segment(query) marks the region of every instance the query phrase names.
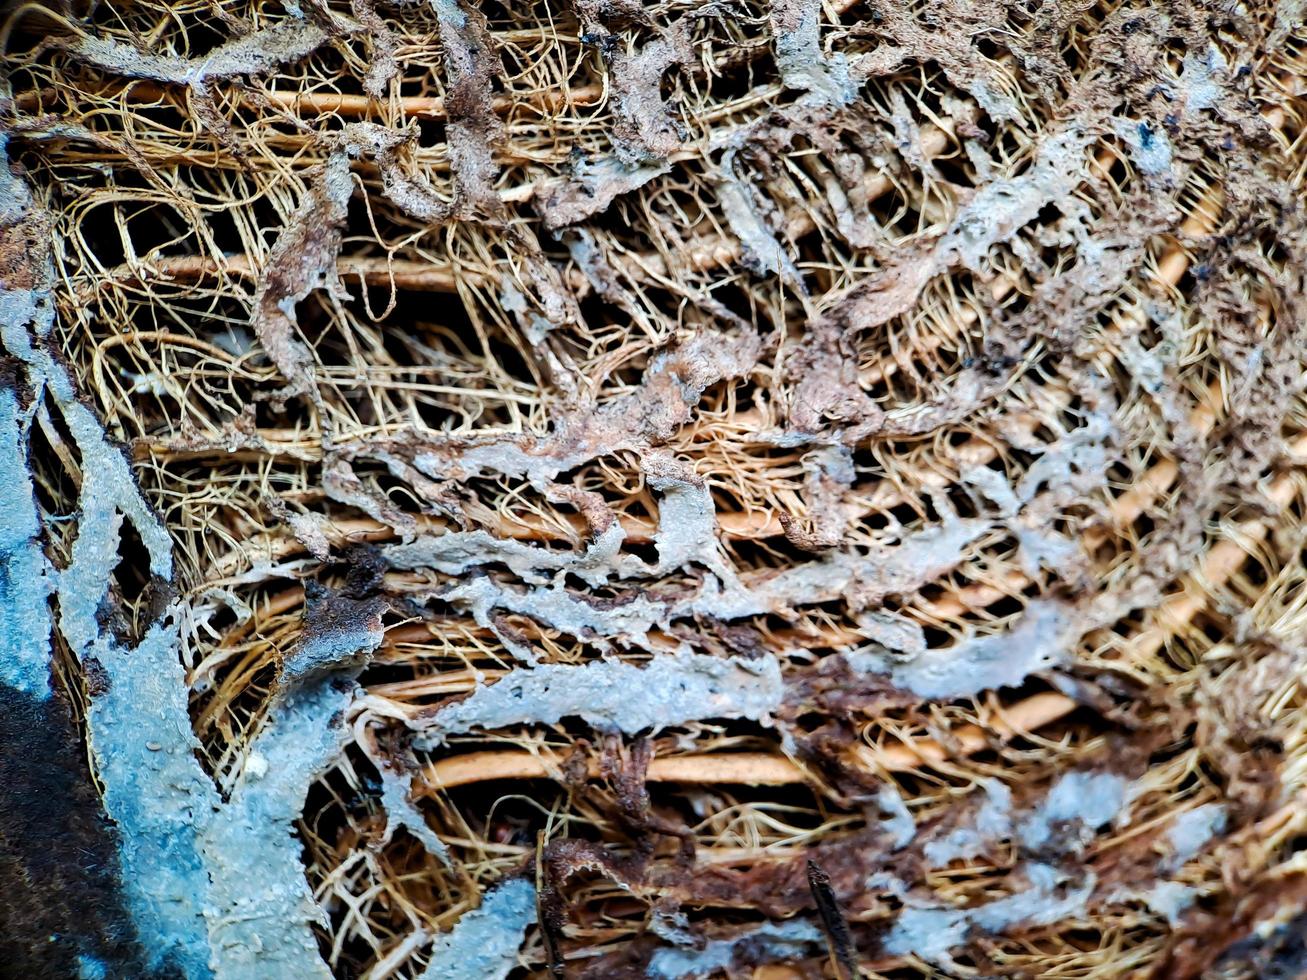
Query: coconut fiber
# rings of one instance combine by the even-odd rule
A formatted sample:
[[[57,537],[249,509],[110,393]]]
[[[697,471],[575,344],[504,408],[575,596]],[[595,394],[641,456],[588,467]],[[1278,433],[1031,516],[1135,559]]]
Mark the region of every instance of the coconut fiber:
[[[1307,400],[1305,4],[1086,0],[29,0],[0,12],[0,974],[30,978],[547,978],[1296,978],[1307,972]]]

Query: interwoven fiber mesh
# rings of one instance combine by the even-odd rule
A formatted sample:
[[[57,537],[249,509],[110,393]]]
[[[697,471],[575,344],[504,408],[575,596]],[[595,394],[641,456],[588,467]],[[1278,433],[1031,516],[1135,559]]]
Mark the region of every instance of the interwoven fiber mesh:
[[[27,976],[350,977],[1289,977],[1307,972],[1307,602],[1303,490],[1307,489],[1304,4],[1001,0],[440,0],[395,4],[370,0],[41,0],[11,7],[0,22],[0,443],[5,815],[4,955]]]

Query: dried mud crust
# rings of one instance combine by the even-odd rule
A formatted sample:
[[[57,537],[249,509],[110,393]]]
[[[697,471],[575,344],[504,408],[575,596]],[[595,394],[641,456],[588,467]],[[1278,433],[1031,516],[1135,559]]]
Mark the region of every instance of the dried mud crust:
[[[108,854],[86,887],[113,931],[49,962],[190,976],[814,976],[1246,977],[1298,963],[1304,898],[1305,423],[1303,5],[886,2],[477,2],[145,3],[24,7],[5,15],[0,103],[0,476],[16,495],[0,511],[6,696],[63,732],[61,697],[75,708],[111,834],[86,832]],[[59,752],[60,793],[86,810],[78,769]],[[52,901],[31,919],[42,931],[80,901]]]

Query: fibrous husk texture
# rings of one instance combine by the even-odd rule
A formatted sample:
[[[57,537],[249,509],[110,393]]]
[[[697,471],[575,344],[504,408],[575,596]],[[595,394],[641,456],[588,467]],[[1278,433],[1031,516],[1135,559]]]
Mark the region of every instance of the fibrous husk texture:
[[[246,977],[758,976],[1255,977],[1302,967],[1307,775],[1305,524],[1307,436],[1302,4],[826,0],[248,3],[242,0],[16,6],[0,27],[0,306],[5,358],[0,364],[0,624],[6,632],[6,842],[41,849],[21,793],[40,796],[74,855],[45,875],[7,863],[34,898],[6,901],[10,959],[52,975]]]

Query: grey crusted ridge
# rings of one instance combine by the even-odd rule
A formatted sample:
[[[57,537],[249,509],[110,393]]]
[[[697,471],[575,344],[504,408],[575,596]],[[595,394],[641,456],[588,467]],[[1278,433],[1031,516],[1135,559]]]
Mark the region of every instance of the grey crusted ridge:
[[[123,876],[137,930],[153,965],[174,964],[189,977],[210,977],[208,940],[202,911],[209,900],[210,874],[198,849],[197,832],[216,816],[221,801],[194,756],[199,747],[190,727],[184,674],[177,652],[176,629],[157,625],[134,650],[123,650],[108,636],[97,639],[89,652],[103,668],[108,684],[91,700],[88,716],[88,738],[97,774],[104,785],[104,807],[118,827]]]
[[[404,828],[423,845],[427,852],[438,859],[445,867],[453,867],[452,860],[444,843],[429,827],[424,816],[412,800],[412,773],[397,775],[386,767],[384,760],[372,759],[382,778],[382,808],[386,815],[386,824],[381,840],[384,845],[391,840],[396,830]]]
[[[932,868],[944,867],[954,859],[968,859],[984,854],[986,849],[998,841],[1011,835],[1013,822],[1011,790],[1005,784],[995,778],[986,778],[979,781],[986,798],[976,813],[972,825],[955,827],[942,839],[927,842],[922,851]]]
[[[884,942],[884,950],[894,956],[915,955],[947,970],[957,967],[950,954],[951,950],[965,944],[973,933],[1001,933],[1015,926],[1047,924],[1084,913],[1097,881],[1092,872],[1081,882],[1066,884],[1066,876],[1049,865],[1035,863],[1025,866],[1025,875],[1030,884],[1030,888],[970,909],[938,908],[907,908],[902,911]]]
[[[830,103],[835,106],[847,106],[857,95],[857,86],[850,77],[849,65],[845,54],[823,52],[821,44],[821,0],[778,0],[772,4],[771,22],[773,30],[777,64],[785,87],[807,93],[802,101],[808,104]]]
[[[308,21],[291,19],[245,36],[229,40],[203,56],[191,58],[154,54],[110,39],[86,35],[70,46],[70,51],[80,59],[98,68],[123,75],[178,84],[197,85],[210,81],[266,72],[282,64],[300,60],[321,46],[327,39],[327,33]]]
[[[0,387],[0,486],[6,488],[0,502],[0,632],[7,654],[0,658],[0,683],[41,699],[49,698],[49,646],[51,626],[47,601],[53,588],[49,566],[39,544],[40,529],[26,459],[26,453],[15,391]]]
[[[77,531],[67,567],[54,579],[58,629],[72,652],[96,677],[87,714],[87,738],[94,768],[102,783],[105,812],[117,827],[121,868],[133,920],[151,971],[177,972],[189,978],[265,978],[329,976],[308,923],[322,916],[310,894],[291,825],[300,813],[309,784],[340,751],[345,709],[353,696],[352,677],[340,688],[328,677],[282,697],[270,710],[269,722],[251,751],[269,760],[262,779],[247,778],[225,806],[198,761],[173,609],[155,622],[135,649],[126,648],[100,621],[99,611],[110,593],[124,521],[131,522],[147,552],[150,572],[163,579],[172,575],[171,539],[144,499],[121,452],[111,444],[94,413],[77,400],[70,376],[42,345],[52,326],[53,306],[48,289],[0,289],[0,328],[5,349],[25,365],[29,387],[45,393],[64,421],[83,462]],[[54,618],[33,593],[50,574],[33,536],[31,485],[13,391],[0,390],[0,473],[12,476],[20,492],[0,510],[0,540],[6,580],[28,568],[21,590],[0,594],[1,623],[9,635],[48,639]],[[0,188],[8,183],[13,202],[0,216],[6,222],[31,217],[31,198],[24,185],[12,178],[0,135]],[[30,688],[38,668],[26,646],[18,680]],[[41,282],[53,278],[49,254],[31,256],[32,268]],[[369,650],[380,640],[379,629],[357,640]]]
[[[536,922],[536,892],[531,883],[524,879],[514,879],[503,883],[486,894],[479,908],[463,915],[451,931],[438,937],[433,945],[430,961],[418,980],[503,980],[516,964],[518,952],[527,928]]]
[[[716,555],[716,523],[707,489],[685,481],[649,476],[662,495],[662,513],[655,539],[659,554],[657,567],[617,553],[624,537],[615,523],[578,557],[506,541],[487,550],[487,560],[505,564],[528,581],[546,571],[569,571],[592,583],[661,573],[676,565],[695,561],[716,573],[705,578],[698,592],[671,602],[640,594],[612,606],[595,605],[567,589],[556,577],[551,586],[518,588],[486,576],[466,579],[436,594],[443,600],[471,611],[480,626],[494,630],[492,611],[501,610],[525,615],[575,636],[624,639],[628,643],[648,647],[648,632],[658,623],[686,616],[709,616],[726,622],[851,595],[870,605],[888,593],[911,591],[959,564],[967,547],[992,525],[988,520],[958,519],[908,535],[895,544],[881,546],[869,555],[839,553],[779,571],[752,583],[742,583]],[[420,567],[425,563],[442,570],[464,570],[472,566],[469,550],[479,542],[463,531],[390,548],[386,556],[402,567]],[[510,637],[500,638],[512,652],[530,663],[533,655]]]
[[[736,955],[747,947],[757,962],[800,958],[810,954],[812,948],[822,941],[822,935],[816,927],[804,920],[791,920],[777,924],[767,923],[729,938],[710,940],[700,949],[663,948],[655,952],[648,965],[647,976],[653,980],[685,980],[714,975],[733,966]]]
[[[1033,602],[1016,628],[1006,633],[975,637],[950,647],[922,651],[912,660],[900,663],[887,654],[864,651],[846,655],[851,667],[863,672],[888,672],[895,685],[928,699],[949,699],[970,696],[983,690],[1020,685],[1030,674],[1062,663],[1072,642],[1080,636],[1076,621],[1068,607],[1053,601]]]
[[[203,838],[203,857],[213,879],[211,905],[206,909],[216,977],[234,980],[250,977],[331,977],[330,971],[322,960],[309,922],[325,920],[306,883],[298,841],[292,836],[293,822],[300,814],[310,784],[338,754],[347,731],[342,715],[353,697],[353,682],[326,677],[278,702],[266,727],[252,750],[268,764],[247,768],[245,779],[217,819],[210,821]]]
[[[1080,851],[1097,828],[1118,818],[1130,797],[1130,782],[1117,773],[1074,771],[1060,777],[1041,804],[1018,828],[1020,840],[1026,848],[1037,850],[1052,846],[1061,851]],[[1077,829],[1076,833],[1069,832],[1072,825]]]
[[[54,309],[47,289],[0,290],[0,325],[6,350],[24,363],[30,388],[44,389],[65,422],[81,456],[83,473],[77,533],[68,566],[54,578],[59,630],[76,658],[103,669],[87,713],[87,738],[95,771],[104,785],[104,811],[116,824],[120,841],[119,858],[132,916],[152,970],[170,966],[190,977],[208,977],[208,946],[201,913],[209,879],[195,852],[194,828],[211,818],[218,796],[196,760],[175,628],[156,623],[135,650],[124,650],[97,619],[117,561],[121,526],[126,518],[135,526],[148,553],[151,572],[164,577],[171,575],[170,540],[143,500],[122,454],[109,443],[94,414],[76,399],[70,377],[39,342],[50,332]],[[45,601],[35,605],[28,590],[38,578],[12,594],[17,615],[5,623],[6,630],[29,629],[28,638],[49,638],[54,622]],[[31,198],[23,183],[11,179],[4,142],[0,140],[0,173],[10,180],[17,208],[2,213],[6,219],[21,219],[30,213]],[[14,543],[30,528],[21,492],[15,501],[8,536]],[[31,482],[18,440],[10,461],[24,470],[18,485],[26,488],[29,506]],[[32,256],[33,269],[46,282],[52,277],[49,255]],[[20,547],[16,554],[33,566],[34,554]],[[38,563],[47,576],[52,575],[42,555]],[[7,573],[17,570],[6,555]]]
[[[772,657],[750,660],[742,658],[725,659],[683,652],[655,657],[643,669],[618,661],[596,661],[582,666],[548,665],[511,671],[494,684],[478,688],[464,700],[441,709],[427,722],[424,743],[437,745],[445,736],[477,729],[498,729],[517,724],[554,723],[567,716],[577,716],[598,729],[631,733],[713,718],[743,718],[764,722],[781,704],[783,688],[779,663]]]
[[[1229,814],[1226,806],[1221,803],[1208,803],[1186,811],[1174,818],[1167,832],[1167,840],[1173,850],[1167,865],[1176,870],[1195,856],[1216,836],[1225,830]]]
[[[976,858],[1001,840],[1013,838],[1026,850],[1048,855],[1078,853],[1097,828],[1122,817],[1135,789],[1126,777],[1110,772],[1072,771],[1055,781],[1039,804],[1023,814],[1013,812],[1011,792],[1004,783],[991,778],[980,781],[985,797],[969,823],[953,827],[946,835],[925,844],[923,853],[930,867],[943,867],[953,860]]]

